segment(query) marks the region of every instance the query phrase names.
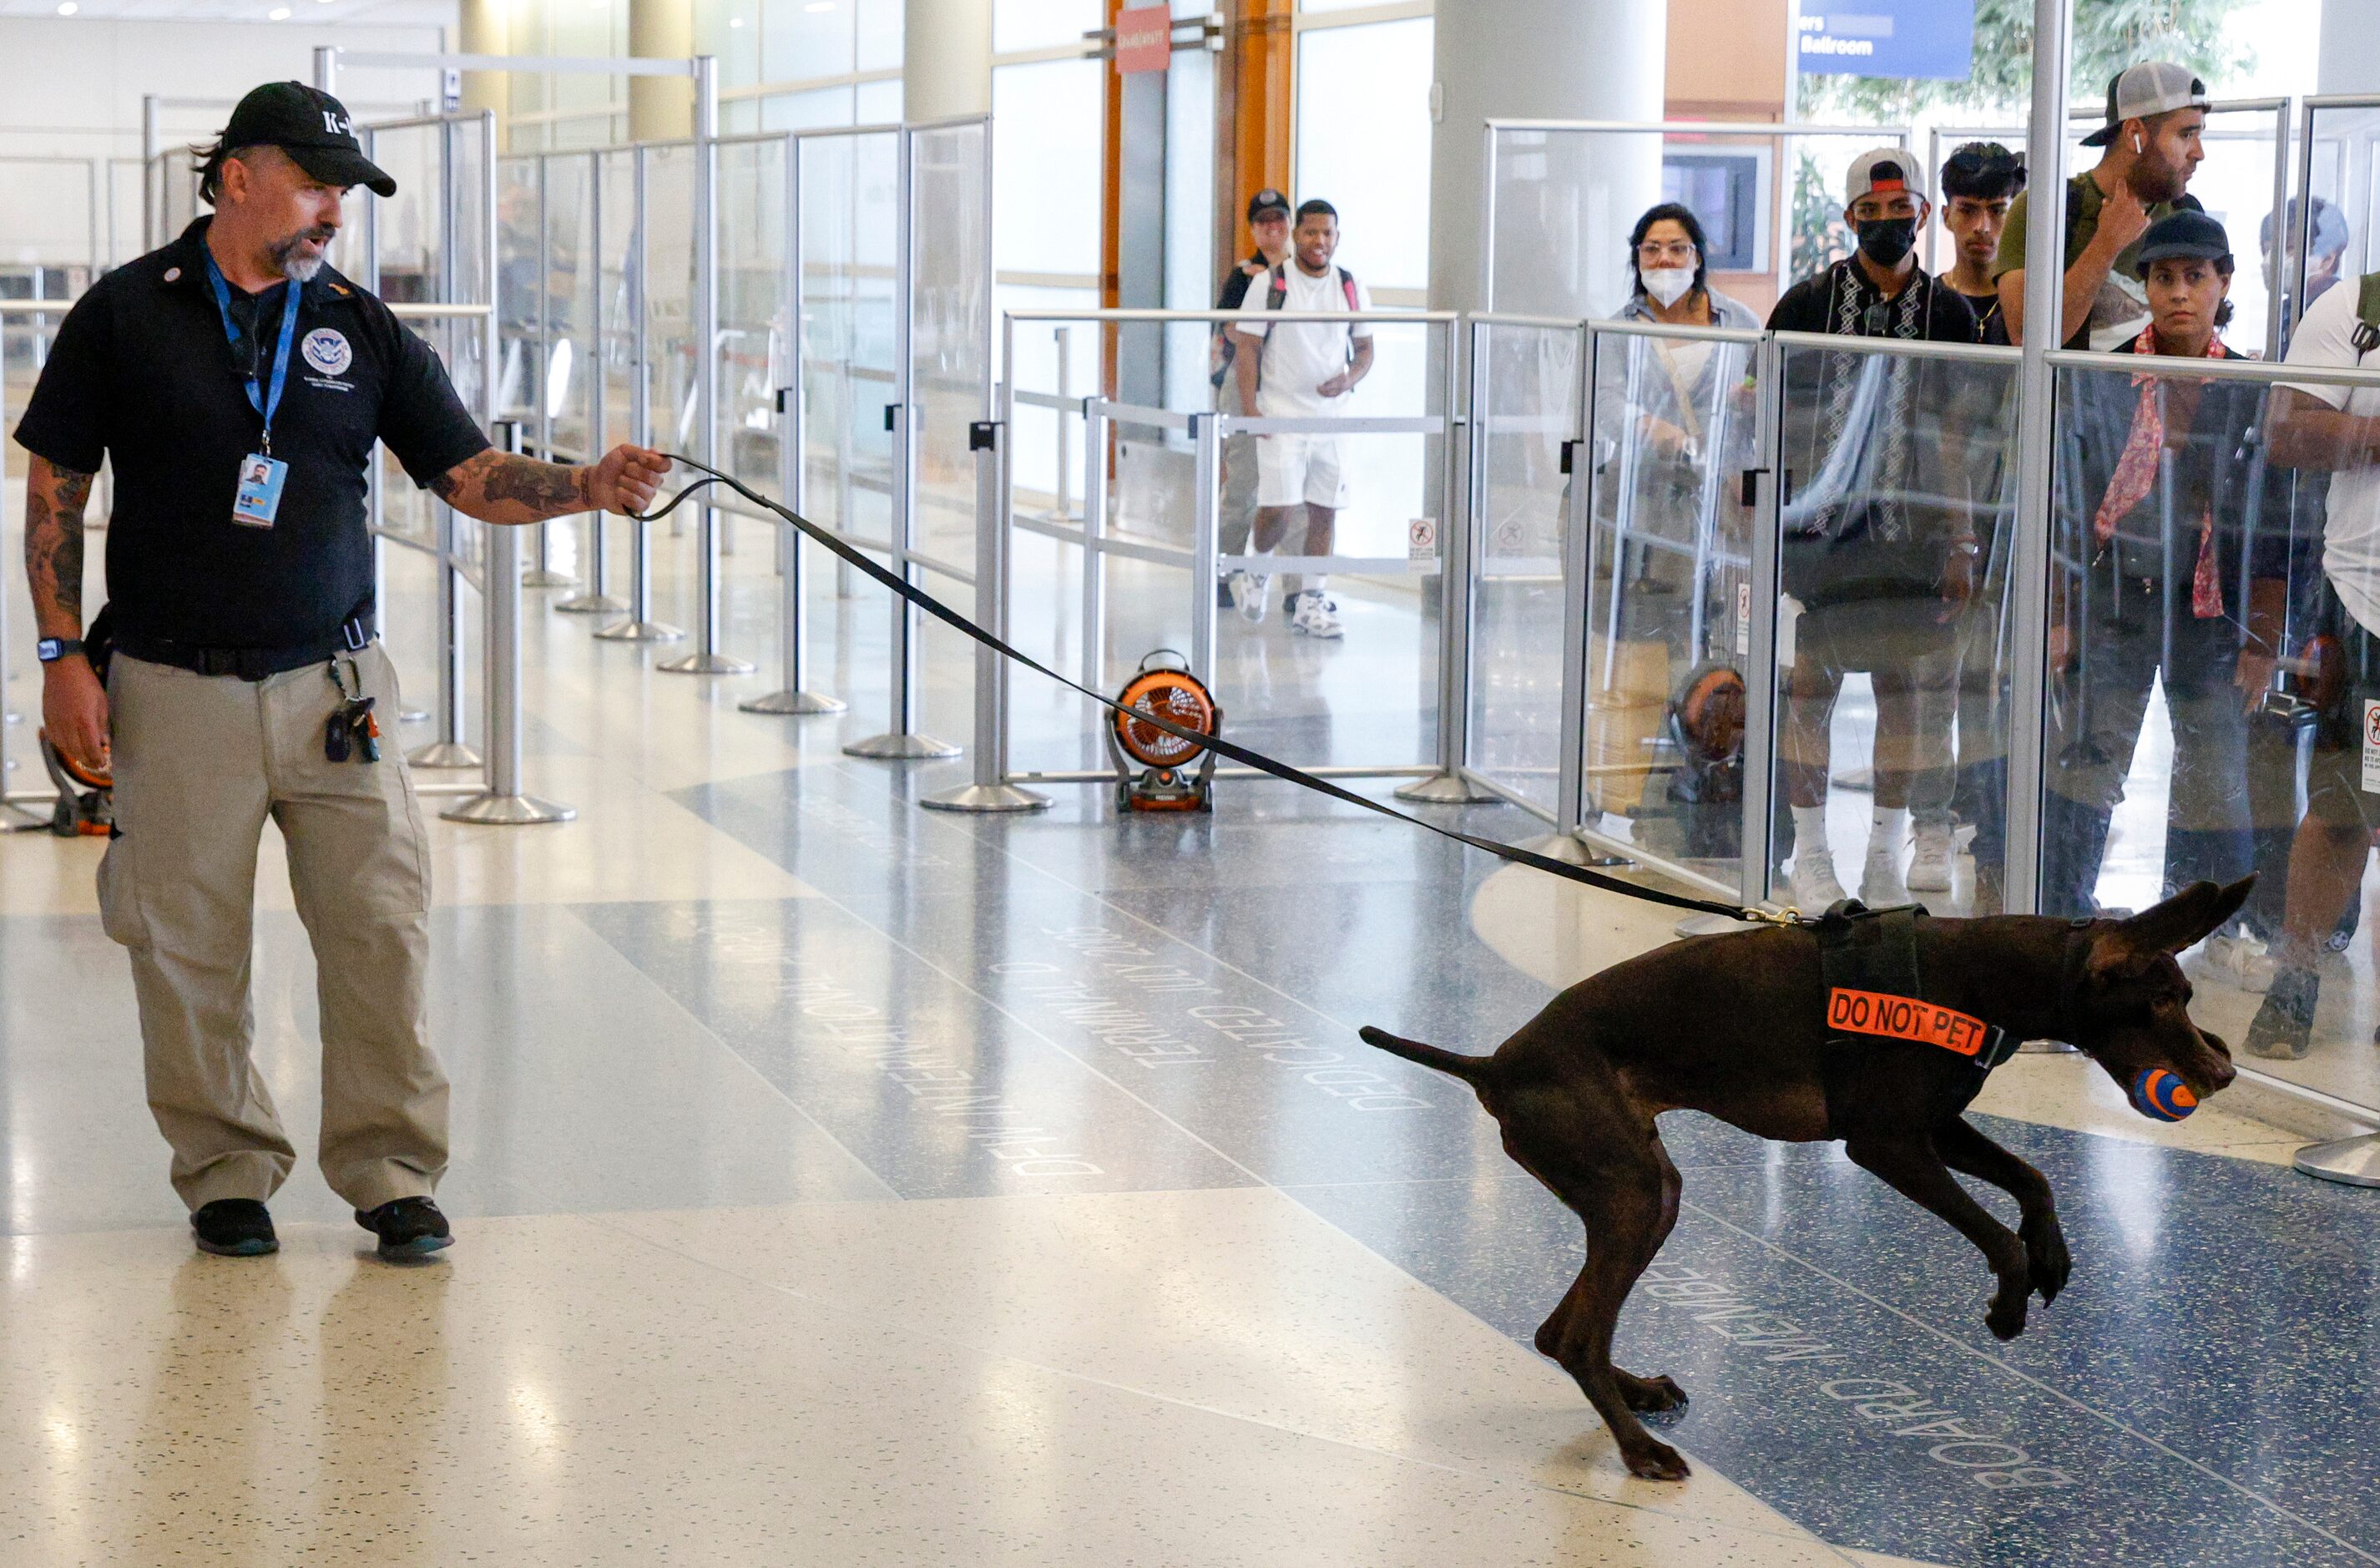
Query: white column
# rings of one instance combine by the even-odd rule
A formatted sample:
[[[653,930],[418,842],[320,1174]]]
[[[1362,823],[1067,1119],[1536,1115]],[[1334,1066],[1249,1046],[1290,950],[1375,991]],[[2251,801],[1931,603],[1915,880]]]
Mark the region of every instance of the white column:
[[[694,84],[688,77],[637,77],[629,79],[630,140],[643,141],[689,139],[694,135]],[[696,55],[692,0],[628,0],[628,51],[631,57],[684,60]]]
[[[2380,29],[2374,28],[2371,0],[2321,0],[2318,91],[2324,94],[2380,92]]]
[[[459,0],[459,34],[461,53],[498,55],[512,54],[507,0]],[[506,146],[509,108],[508,75],[501,72],[471,71],[463,73],[461,104],[465,113],[492,112],[495,115],[500,147]]]
[[[1437,309],[1472,309],[1478,305],[1484,121],[1490,117],[1658,121],[1664,113],[1667,7],[1639,0],[1461,0],[1460,6],[1441,6],[1435,33],[1438,115],[1432,150],[1430,303]],[[1658,142],[1647,137],[1604,150],[1644,149],[1643,167],[1620,179],[1609,213],[1583,214],[1603,226],[1617,223],[1621,240],[1641,208],[1658,199]],[[1625,262],[1614,249],[1609,265]]]
[[[992,0],[905,0],[904,116],[911,122],[990,113],[991,105]]]

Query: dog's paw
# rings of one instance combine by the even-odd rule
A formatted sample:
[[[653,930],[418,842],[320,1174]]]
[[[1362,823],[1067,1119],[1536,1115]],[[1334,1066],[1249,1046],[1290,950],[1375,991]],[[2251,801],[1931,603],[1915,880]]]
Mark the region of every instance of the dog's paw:
[[[2072,1262],[2058,1222],[2053,1213],[2039,1224],[2028,1222],[2019,1232],[2026,1246],[2029,1279],[2032,1288],[2039,1294],[2045,1306],[2054,1300],[2069,1282]]]
[[[1997,1339],[2004,1342],[2012,1340],[2020,1335],[2026,1326],[2027,1315],[2026,1296],[2019,1295],[2012,1302],[2004,1295],[1995,1297],[1985,1319],[1986,1327]]]
[[[1682,1481],[1691,1474],[1689,1465],[1674,1449],[1648,1437],[1642,1446],[1632,1447],[1624,1452],[1623,1457],[1630,1473],[1641,1478],[1669,1481]]]
[[[1671,1378],[1665,1375],[1645,1378],[1621,1373],[1620,1377],[1621,1393],[1628,1409],[1642,1413],[1670,1412],[1684,1407],[1689,1402],[1687,1392]]]

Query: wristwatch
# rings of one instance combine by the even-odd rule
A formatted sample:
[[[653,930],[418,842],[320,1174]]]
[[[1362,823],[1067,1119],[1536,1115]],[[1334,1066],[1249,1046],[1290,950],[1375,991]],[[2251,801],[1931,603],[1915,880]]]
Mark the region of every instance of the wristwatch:
[[[68,655],[83,653],[84,643],[77,639],[45,638],[37,641],[37,659],[43,664],[53,663]]]

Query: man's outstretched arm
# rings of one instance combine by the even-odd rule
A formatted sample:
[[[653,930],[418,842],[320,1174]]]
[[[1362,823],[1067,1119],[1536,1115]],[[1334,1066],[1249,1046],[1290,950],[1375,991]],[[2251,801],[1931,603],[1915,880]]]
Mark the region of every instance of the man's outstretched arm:
[[[528,525],[587,511],[643,512],[650,505],[660,480],[671,466],[667,458],[654,451],[622,444],[593,465],[565,466],[489,448],[431,480],[431,488],[455,509],[484,522],[504,525]]]

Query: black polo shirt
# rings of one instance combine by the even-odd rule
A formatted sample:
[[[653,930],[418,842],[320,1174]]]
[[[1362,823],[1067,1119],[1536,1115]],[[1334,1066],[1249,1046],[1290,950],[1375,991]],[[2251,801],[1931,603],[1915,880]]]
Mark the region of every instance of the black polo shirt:
[[[59,468],[92,474],[110,459],[115,480],[106,546],[107,588],[119,628],[133,637],[219,648],[283,648],[325,638],[372,595],[371,553],[366,516],[366,476],[375,440],[383,442],[421,486],[490,445],[431,349],[372,295],[326,267],[304,286],[282,285],[252,298],[233,286],[233,307],[263,366],[270,366],[288,294],[300,293],[295,354],[273,427],[273,455],[290,465],[274,527],[261,530],[231,520],[240,459],[256,451],[262,421],[249,399],[206,275],[201,216],[175,243],[103,275],[66,316],[15,438]]]

